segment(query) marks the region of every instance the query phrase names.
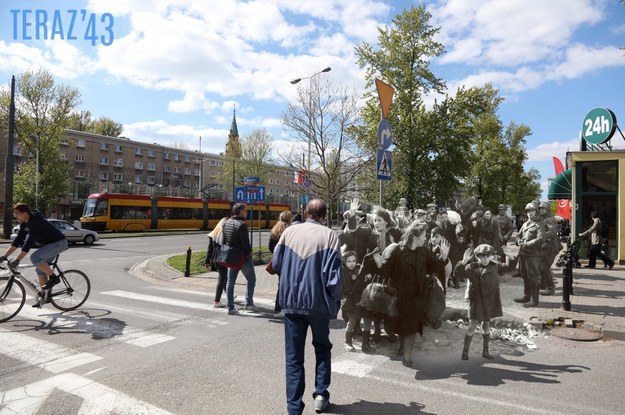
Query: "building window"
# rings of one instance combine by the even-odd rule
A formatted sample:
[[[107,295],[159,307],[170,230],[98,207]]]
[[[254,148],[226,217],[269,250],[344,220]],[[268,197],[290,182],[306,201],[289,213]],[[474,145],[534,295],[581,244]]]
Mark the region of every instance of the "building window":
[[[224,162],[222,161],[219,162],[220,167],[224,167]]]
[[[164,160],[170,160],[170,153],[164,153]]]
[[[78,178],[85,178],[86,176],[86,174],[84,170],[76,170],[75,173],[75,177]]]
[[[99,179],[103,181],[107,181],[108,179],[108,172],[100,172],[99,175]]]
[[[178,162],[182,159],[181,158],[179,154],[175,154],[174,160]]]
[[[106,157],[101,157],[100,160],[99,164],[102,165],[108,165],[109,163],[109,159]]]
[[[212,158],[209,162],[210,166],[216,166],[217,164],[216,160],[212,160]]]
[[[76,139],[76,147],[81,148],[85,148],[86,146],[86,140],[80,139]]]
[[[121,153],[123,152],[122,145],[118,144],[116,144],[115,147],[115,152],[117,153]]]
[[[140,184],[143,182],[143,176],[141,175],[136,175],[135,178],[135,183]]]
[[[85,155],[83,154],[76,154],[76,162],[80,163],[84,163],[85,161]]]
[[[69,153],[62,153],[62,160],[63,160],[67,161],[69,158]]]
[[[185,163],[190,163],[191,161],[191,157],[189,156],[185,156]]]
[[[214,171],[209,171],[209,177],[214,177],[216,176],[216,172]]]
[[[184,174],[187,175],[191,175],[191,169],[187,168],[184,168]]]
[[[100,150],[108,151],[109,147],[109,144],[107,143],[100,143]]]
[[[142,156],[143,152],[143,149],[139,148],[136,148],[135,155],[140,156]]]
[[[155,183],[155,177],[153,176],[148,176],[147,179],[147,184],[150,185],[154,185]]]
[[[114,164],[115,167],[123,167],[123,159],[121,158],[117,158],[119,159],[115,159]]]
[[[274,184],[274,180],[271,178],[269,178],[269,184]]]
[[[201,171],[199,170],[201,169],[195,169],[194,172],[194,176],[198,177],[199,176],[200,176]]]
[[[156,170],[155,165],[154,163],[147,163],[147,170],[150,171],[154,171]]]
[[[142,170],[143,168],[143,162],[137,161],[135,161],[134,166],[134,168],[138,170]]]
[[[170,166],[168,165],[164,165],[163,167],[163,171],[167,173],[171,172],[170,171]]]
[[[62,138],[60,144],[65,146],[68,145],[69,145],[69,144],[66,138]]]
[[[148,157],[153,158],[155,157],[156,153],[156,151],[152,149],[148,150]]]
[[[174,169],[174,173],[178,174],[180,173],[180,169],[179,167],[175,167]]]
[[[113,181],[116,182],[122,182],[123,180],[123,175],[120,173],[114,173],[113,176]]]

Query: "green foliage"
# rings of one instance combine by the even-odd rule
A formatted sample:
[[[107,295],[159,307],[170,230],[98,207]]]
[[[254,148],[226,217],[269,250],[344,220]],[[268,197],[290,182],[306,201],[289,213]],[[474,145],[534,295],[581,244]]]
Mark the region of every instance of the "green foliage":
[[[429,26],[430,15],[422,5],[404,11],[393,20],[393,25],[388,28],[378,28],[378,50],[366,43],[356,47],[357,63],[366,70],[366,86],[371,88],[376,77],[393,86],[395,93],[388,118],[393,130],[393,179],[384,184],[384,206],[395,206],[401,197],[405,197],[413,208],[421,207],[430,202],[445,203],[456,197],[456,192],[465,188],[469,194],[482,198],[487,205],[495,206],[500,203],[517,204],[517,199],[532,200],[540,189],[535,171],[523,172],[523,163],[528,158],[524,148],[525,137],[532,133],[527,126],[512,123],[505,129],[496,113],[503,98],[488,84],[482,87],[459,88],[453,97],[445,94],[443,101],[436,100],[430,109],[426,109],[422,96],[430,92],[445,93],[445,83],[430,71],[429,61],[443,53],[443,45],[433,39],[439,29]],[[374,155],[377,148],[377,125],[380,118],[378,95],[372,91],[365,94],[366,104],[361,113],[364,123],[353,131],[360,145]],[[363,174],[361,179],[371,191],[366,195],[369,200],[378,200],[375,174]]]
[[[16,108],[15,125],[16,145],[21,151],[21,161],[15,176],[13,202],[22,201],[28,203],[33,207],[38,207],[44,214],[55,207],[60,197],[67,193],[67,185],[69,174],[68,167],[61,157],[60,144],[64,136],[64,129],[70,124],[70,115],[80,102],[80,94],[76,89],[63,85],[55,85],[52,75],[43,69],[35,72],[29,71],[16,78]],[[2,105],[9,105],[5,97],[1,101]],[[1,111],[8,113],[8,106]]]

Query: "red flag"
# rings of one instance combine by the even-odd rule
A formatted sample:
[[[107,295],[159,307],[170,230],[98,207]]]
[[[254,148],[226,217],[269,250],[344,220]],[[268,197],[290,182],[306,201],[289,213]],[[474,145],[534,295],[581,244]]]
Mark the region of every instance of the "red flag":
[[[571,218],[570,199],[561,199],[557,201],[557,210],[556,214],[561,217],[570,220]],[[557,157],[553,157],[554,167],[556,176],[560,174],[565,170],[561,162]]]
[[[557,157],[553,157],[553,159],[555,171],[556,176],[563,172],[564,170],[564,168],[561,162]]]

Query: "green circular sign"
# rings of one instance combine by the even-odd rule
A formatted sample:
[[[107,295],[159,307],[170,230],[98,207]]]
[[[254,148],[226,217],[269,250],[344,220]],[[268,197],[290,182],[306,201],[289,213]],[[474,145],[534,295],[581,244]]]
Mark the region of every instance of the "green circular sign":
[[[584,119],[582,127],[582,135],[586,141],[592,144],[601,144],[605,143],[611,139],[615,132],[617,124],[616,118],[613,112],[606,108],[595,108],[588,113]]]

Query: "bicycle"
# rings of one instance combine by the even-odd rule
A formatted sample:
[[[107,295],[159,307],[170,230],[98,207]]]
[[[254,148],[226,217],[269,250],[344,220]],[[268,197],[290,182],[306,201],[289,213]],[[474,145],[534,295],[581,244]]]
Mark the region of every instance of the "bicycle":
[[[46,290],[24,277],[18,269],[0,263],[0,270],[8,270],[10,275],[0,276],[0,323],[8,321],[17,315],[24,305],[26,298],[25,286],[34,292],[38,308],[49,302],[56,308],[63,311],[71,311],[81,306],[87,299],[90,293],[90,281],[86,274],[81,271],[74,269],[63,271],[58,263],[59,256],[58,254],[50,264],[60,278],[60,282],[51,288]]]

